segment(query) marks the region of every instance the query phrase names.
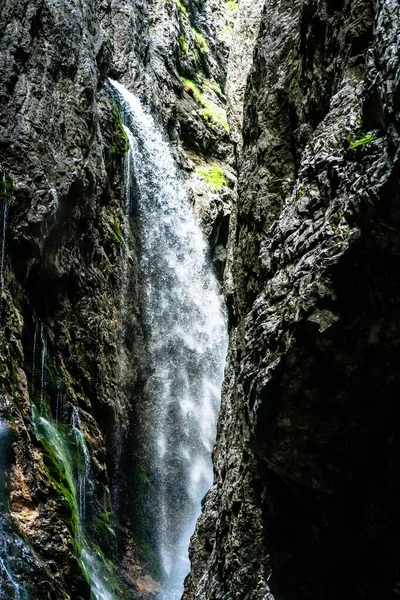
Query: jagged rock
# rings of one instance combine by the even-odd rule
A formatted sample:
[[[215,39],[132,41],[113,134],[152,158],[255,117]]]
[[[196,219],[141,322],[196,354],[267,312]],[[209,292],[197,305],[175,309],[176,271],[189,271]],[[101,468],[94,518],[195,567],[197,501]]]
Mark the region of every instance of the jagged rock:
[[[124,145],[121,141],[121,121],[107,77],[118,77],[149,106],[171,140],[182,176],[188,178],[193,171],[186,152],[192,145],[202,163],[233,164],[231,143],[224,122],[226,63],[229,42],[219,32],[229,21],[222,0],[192,1],[85,1],[7,0],[0,7],[0,116],[1,250],[5,250],[0,289],[0,417],[7,419],[14,434],[14,459],[7,465],[9,510],[6,524],[17,584],[24,581],[31,599],[89,598],[90,590],[82,571],[69,500],[54,480],[54,461],[36,431],[31,404],[46,405],[65,436],[71,436],[74,414],[90,454],[90,479],[87,506],[87,534],[118,567],[125,584],[119,591],[120,598],[140,593],[143,598],[154,597],[159,584],[149,576],[149,561],[135,534],[139,528],[135,492],[142,459],[140,402],[147,375],[140,300],[139,239],[134,231],[127,278],[124,271],[126,226],[123,217],[123,177]],[[220,273],[223,269],[229,217],[229,191],[217,195],[203,188],[202,195]],[[196,80],[202,98],[184,88],[183,77]],[[0,589],[12,589],[12,582],[3,582],[0,575]]]
[[[393,598],[398,594],[399,568],[395,541],[399,524],[396,500],[399,489],[399,437],[394,428],[398,382],[397,356],[399,271],[398,266],[398,136],[399,36],[399,5],[391,1],[293,2],[281,1],[265,5],[246,93],[235,230],[230,237],[236,241],[231,262],[231,341],[228,384],[225,388],[215,458],[215,500],[206,504],[191,545],[194,599],[257,598],[273,594],[276,600],[352,598]],[[261,571],[267,578],[272,566],[271,591],[260,592],[256,583]]]

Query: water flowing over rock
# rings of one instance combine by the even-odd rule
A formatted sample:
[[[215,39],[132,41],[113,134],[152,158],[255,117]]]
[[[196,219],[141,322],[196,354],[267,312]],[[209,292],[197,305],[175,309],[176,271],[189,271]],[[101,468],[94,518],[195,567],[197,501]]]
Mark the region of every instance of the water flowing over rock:
[[[0,441],[0,598],[6,600],[179,600],[184,582],[183,600],[392,600],[400,595],[399,509],[400,441],[398,427],[400,288],[400,153],[400,9],[398,0],[1,0],[0,5]],[[228,359],[219,403],[225,347],[221,292],[225,298],[229,336]],[[208,246],[194,216],[200,219]]]
[[[155,538],[164,573],[162,599],[179,600],[183,589],[183,581],[189,570],[187,547],[199,512],[201,500],[212,483],[211,451],[214,441],[226,350],[226,327],[218,285],[207,255],[209,251],[205,238],[179,178],[167,143],[157,129],[151,116],[143,110],[138,99],[116,82],[112,82],[120,95],[126,125],[130,131],[128,160],[132,162],[132,170],[127,172],[126,183],[131,186],[132,199],[129,205],[138,219],[141,241],[141,264],[143,279],[148,350],[151,373],[146,385],[146,420],[151,426],[147,437],[153,461],[151,512],[154,519]]]

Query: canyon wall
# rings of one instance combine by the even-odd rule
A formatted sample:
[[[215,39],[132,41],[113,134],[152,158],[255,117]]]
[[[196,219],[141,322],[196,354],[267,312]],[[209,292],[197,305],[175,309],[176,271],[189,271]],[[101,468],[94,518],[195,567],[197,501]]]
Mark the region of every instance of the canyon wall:
[[[239,137],[237,206],[230,236],[232,247],[230,286],[230,352],[217,441],[214,452],[215,484],[208,496],[191,545],[192,573],[187,582],[187,597],[199,599],[267,599],[272,593],[276,600],[395,597],[399,592],[398,550],[399,440],[397,426],[399,307],[399,48],[400,18],[398,2],[389,1],[265,1],[245,95],[243,137]]]
[[[13,598],[22,582],[30,600],[89,599],[94,582],[82,563],[82,538],[89,540],[117,597],[149,599],[157,595],[157,564],[141,501],[149,480],[141,444],[145,427],[140,406],[148,375],[145,326],[141,310],[140,237],[135,222],[128,233],[124,214],[124,168],[127,146],[120,107],[107,78],[119,79],[147,105],[166,134],[196,210],[209,237],[215,269],[224,286],[229,314],[230,347],[214,456],[215,481],[206,498],[190,548],[192,570],[185,583],[187,600],[336,600],[339,596],[366,599],[396,597],[400,590],[398,550],[399,441],[397,417],[399,314],[399,191],[400,8],[395,0],[268,0],[264,2],[236,2],[183,0],[59,0],[5,0],[0,7],[0,187],[1,191],[0,318],[0,456],[7,478],[0,476],[0,547],[8,567],[0,569],[0,592]],[[229,135],[225,106],[228,89]]]
[[[149,474],[142,471],[141,438],[146,424],[141,421],[140,405],[147,377],[146,338],[141,310],[140,237],[134,223],[130,232],[124,216],[124,166],[127,147],[118,100],[107,77],[121,79],[150,108],[169,137],[197,211],[204,220],[213,249],[216,270],[221,277],[226,257],[231,191],[234,181],[232,149],[227,131],[224,93],[228,48],[236,7],[216,0],[204,3],[169,1],[99,1],[6,0],[0,7],[0,75],[1,79],[0,142],[1,226],[0,439],[7,479],[0,482],[2,557],[8,557],[0,572],[0,594],[24,598],[89,598],[100,570],[118,597],[154,598],[157,591],[157,561],[146,524],[141,501]],[[96,556],[96,563],[81,564],[87,541]],[[126,250],[127,235],[130,239],[130,252]]]

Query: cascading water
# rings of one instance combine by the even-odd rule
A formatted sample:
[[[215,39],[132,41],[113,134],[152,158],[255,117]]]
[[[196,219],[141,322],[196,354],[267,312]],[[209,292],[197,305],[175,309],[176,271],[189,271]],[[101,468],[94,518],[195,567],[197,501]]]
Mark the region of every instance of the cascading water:
[[[86,501],[88,486],[90,479],[90,467],[91,463],[90,454],[82,431],[78,409],[73,406],[70,424],[65,426],[62,422],[65,408],[63,394],[60,398],[57,392],[57,403],[54,422],[50,415],[50,408],[47,402],[46,372],[48,368],[48,354],[46,332],[43,323],[36,321],[34,332],[31,394],[41,399],[39,409],[33,402],[32,407],[32,417],[37,438],[41,441],[48,455],[52,457],[54,465],[63,481],[62,490],[71,511],[71,523],[72,531],[77,546],[81,548],[80,560],[87,577],[90,582],[93,600],[115,600],[115,596],[110,590],[112,586],[108,583],[108,573],[101,557],[92,549],[85,530],[86,518]],[[40,384],[40,394],[38,396],[36,382]],[[24,597],[15,596],[16,600],[26,600]]]
[[[41,323],[40,326],[41,351],[41,370],[40,391],[41,399],[43,400],[45,399],[46,383],[46,369],[47,351],[47,347],[45,333],[43,323]]]
[[[77,448],[77,466],[78,474],[77,478],[78,482],[78,508],[82,527],[85,528],[86,518],[86,504],[87,486],[89,481],[90,469],[90,456],[88,448],[86,444],[85,438],[81,430],[81,426],[78,411],[76,407],[73,407],[71,424]]]
[[[135,205],[141,228],[141,263],[145,292],[145,305],[149,358],[152,373],[147,386],[147,394],[149,442],[153,459],[152,498],[156,542],[164,573],[163,588],[159,598],[163,600],[177,600],[181,597],[184,579],[189,570],[188,545],[200,508],[200,501],[212,484],[212,468],[211,459],[227,343],[226,325],[217,282],[207,258],[207,243],[188,200],[183,183],[179,180],[168,144],[157,129],[151,116],[144,111],[138,99],[117,82],[112,82],[119,95],[130,142],[128,161],[132,168],[125,182],[127,186],[133,186]]]
[[[76,542],[81,548],[80,560],[91,585],[93,600],[114,600],[107,578],[107,573],[101,560],[91,548],[85,536],[82,518],[83,509],[81,493],[77,493],[74,475],[74,467],[76,463],[72,458],[67,436],[64,430],[59,428],[52,420],[41,415],[37,408],[33,407],[32,414],[36,435],[42,442],[45,448],[50,448],[53,459],[59,471],[63,476],[66,485],[64,491],[72,512],[72,529]],[[77,412],[72,417],[72,429],[78,450],[83,453],[85,472],[88,476],[90,461],[89,453],[79,427],[79,418]],[[80,474],[77,481],[80,486]],[[78,472],[80,468],[78,459]]]

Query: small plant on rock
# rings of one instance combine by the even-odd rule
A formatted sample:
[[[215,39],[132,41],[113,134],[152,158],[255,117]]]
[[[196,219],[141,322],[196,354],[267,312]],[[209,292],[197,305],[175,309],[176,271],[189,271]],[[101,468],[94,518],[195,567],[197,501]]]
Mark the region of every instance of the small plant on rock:
[[[114,102],[113,109],[113,114],[114,118],[115,126],[114,130],[112,134],[112,138],[111,153],[116,154],[122,155],[129,151],[129,142],[128,137],[125,131],[123,126],[121,113],[118,104]]]
[[[206,183],[212,188],[216,191],[220,191],[224,187],[228,187],[228,181],[222,168],[214,165],[210,167],[200,167],[196,169],[197,173],[202,176]]]
[[[373,141],[378,137],[375,133],[367,134],[361,131],[360,131],[359,135],[357,138],[353,136],[349,136],[348,141],[350,150],[353,150],[360,146],[371,143]]]

